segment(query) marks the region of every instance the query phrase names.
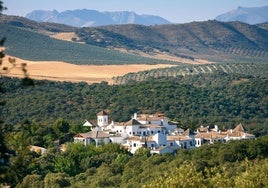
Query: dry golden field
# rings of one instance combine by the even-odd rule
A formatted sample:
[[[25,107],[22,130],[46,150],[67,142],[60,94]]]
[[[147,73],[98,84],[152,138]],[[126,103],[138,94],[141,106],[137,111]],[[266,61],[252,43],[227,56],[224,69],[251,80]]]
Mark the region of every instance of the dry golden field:
[[[152,65],[143,64],[121,65],[100,65],[102,66],[94,65],[76,65],[63,62],[53,61],[32,61],[24,60],[19,58],[15,58],[16,60],[17,67],[10,70],[10,72],[2,72],[2,74],[7,76],[14,77],[20,77],[24,76],[20,68],[21,63],[27,63],[27,69],[28,73],[31,78],[40,80],[45,79],[45,80],[64,81],[78,82],[97,83],[104,81],[111,83],[111,78],[115,76],[121,76],[128,73],[154,69],[175,66],[173,65],[162,64]],[[10,62],[9,64],[8,59],[11,56],[6,56],[3,61],[2,67],[11,67]]]

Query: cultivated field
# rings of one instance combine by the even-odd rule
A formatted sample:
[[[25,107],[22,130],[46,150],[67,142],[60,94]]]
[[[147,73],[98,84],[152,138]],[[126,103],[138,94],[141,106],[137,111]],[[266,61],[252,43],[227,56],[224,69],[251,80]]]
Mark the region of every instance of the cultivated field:
[[[110,49],[115,50],[129,54],[135,54],[144,57],[161,60],[165,60],[182,63],[197,64],[206,64],[215,63],[210,61],[202,59],[193,59],[195,60],[185,58],[177,57],[172,55],[155,49],[153,53],[148,54],[138,50],[128,50],[121,48],[115,48],[113,47]],[[60,33],[57,33],[50,36],[51,37],[56,39],[63,40],[71,42],[73,42],[73,38],[80,40],[79,36],[73,32],[64,32]]]
[[[24,75],[20,69],[21,63],[27,63],[27,70],[30,77],[34,79],[44,80],[65,81],[78,82],[97,83],[104,81],[106,81],[112,84],[112,77],[125,75],[125,74],[133,72],[133,73],[141,71],[174,66],[174,65],[161,64],[153,65],[142,64],[120,65],[103,65],[99,66],[95,65],[76,65],[63,62],[53,61],[30,61],[17,58],[16,59],[17,68],[12,68],[10,72],[2,72],[3,75],[14,77],[21,77]],[[11,67],[10,63],[8,63],[8,59],[11,56],[5,56],[2,67]]]

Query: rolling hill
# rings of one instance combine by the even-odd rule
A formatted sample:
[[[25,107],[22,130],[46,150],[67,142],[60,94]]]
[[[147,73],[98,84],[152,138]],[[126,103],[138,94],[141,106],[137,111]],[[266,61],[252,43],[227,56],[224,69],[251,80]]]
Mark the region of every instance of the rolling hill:
[[[83,28],[76,31],[81,40],[86,43],[103,47],[111,47],[128,49],[129,51],[133,50],[137,50],[148,53],[154,53],[156,50],[171,54],[176,56],[195,59],[196,58],[207,59],[218,62],[235,61],[247,61],[252,62],[259,61],[266,62],[268,55],[268,31],[263,28],[246,24],[239,22],[230,22],[226,23],[215,21],[208,21],[204,22],[195,22],[184,24],[175,24],[160,26],[142,26],[140,25],[108,26],[93,28]]]
[[[77,29],[74,27],[61,24],[50,23],[46,22],[39,23],[35,21],[33,21],[23,17],[16,16],[0,15],[0,23],[1,25],[4,24],[21,28],[36,32],[43,34],[48,35],[52,33],[65,32],[73,32]]]
[[[144,64],[171,63],[173,62],[162,60],[152,59],[135,55],[123,53],[116,51],[89,45],[82,44],[78,43],[59,40],[54,39],[46,35],[40,34],[36,32],[33,32],[23,28],[3,24],[0,28],[0,38],[6,37],[7,39],[5,43],[6,51],[7,54],[27,60],[44,61],[62,61],[71,63],[76,64],[95,64],[99,65],[106,64]]]
[[[268,55],[268,33],[267,24],[251,25],[239,22],[220,22],[215,20],[202,22],[195,22],[184,24],[177,24],[146,26],[133,24],[79,28],[58,24],[32,22],[26,18],[5,16],[0,18],[1,29],[1,37],[4,36],[8,38],[5,45],[7,46],[7,53],[24,59],[33,60],[53,60],[64,61],[79,64],[114,64],[139,63],[171,63],[166,61],[151,59],[161,55],[163,59],[170,57],[180,58],[183,60],[193,61],[199,59],[208,60],[214,62],[229,62],[266,63]],[[68,32],[77,34],[76,42],[69,42],[52,39],[49,36],[62,33]],[[86,43],[87,45],[79,44],[78,42]],[[127,53],[121,53],[117,51],[123,51]]]

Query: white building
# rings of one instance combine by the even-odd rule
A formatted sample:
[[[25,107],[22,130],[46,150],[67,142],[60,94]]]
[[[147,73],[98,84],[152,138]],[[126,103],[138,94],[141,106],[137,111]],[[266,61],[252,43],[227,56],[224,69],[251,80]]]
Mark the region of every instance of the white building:
[[[168,135],[167,138],[167,146],[172,146],[177,148],[178,149],[194,149],[195,147],[195,134],[191,131],[188,128],[184,133],[176,135]]]
[[[97,114],[97,125],[100,127],[104,127],[108,125],[109,123],[108,115],[104,110],[100,112]]]
[[[198,129],[196,135],[195,134],[195,139],[196,147],[199,147],[205,144],[212,144],[216,142],[226,142],[232,140],[252,139],[255,139],[255,135],[247,133],[246,133],[244,128],[242,124],[240,123],[234,128],[236,129],[230,129],[226,131],[220,131],[217,126],[213,129],[209,130],[209,128],[204,128],[202,127]]]
[[[84,145],[95,144],[97,146],[103,144],[107,144],[111,142],[110,139],[110,135],[102,131],[97,128],[95,128],[95,129],[87,133],[79,133],[74,136],[74,143],[83,143]]]
[[[130,121],[118,123],[112,121],[109,125],[109,119],[108,114],[104,111],[102,111],[97,114],[97,126],[94,130],[87,133],[80,133],[74,136],[74,143],[80,142],[86,145],[93,143],[95,143],[97,147],[100,144],[106,144],[110,142],[121,144],[134,154],[136,150],[142,147],[146,147],[151,150],[151,153],[158,153],[158,154],[175,152],[178,149],[193,149],[201,146],[204,144],[212,144],[215,142],[226,142],[230,140],[253,139],[255,136],[244,131],[242,124],[237,125],[236,129],[224,131],[219,130],[218,126],[212,129],[202,126],[194,133],[188,129],[185,131],[176,127],[174,124],[170,124],[168,119],[162,114],[154,114],[150,115],[146,114],[137,115],[136,112]],[[91,122],[87,123],[90,126],[94,126]]]

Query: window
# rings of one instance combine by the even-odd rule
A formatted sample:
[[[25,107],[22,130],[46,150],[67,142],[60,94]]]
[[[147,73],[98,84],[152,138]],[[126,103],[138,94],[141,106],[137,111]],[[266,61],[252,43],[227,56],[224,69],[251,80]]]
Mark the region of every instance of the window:
[[[151,134],[155,133],[153,132],[155,131],[151,131]]]
[[[173,143],[170,143],[170,146],[173,146]]]
[[[136,147],[136,143],[135,144],[134,142],[133,147]]]
[[[131,135],[131,132],[128,133]]]
[[[151,144],[151,147],[154,147],[154,144]]]

